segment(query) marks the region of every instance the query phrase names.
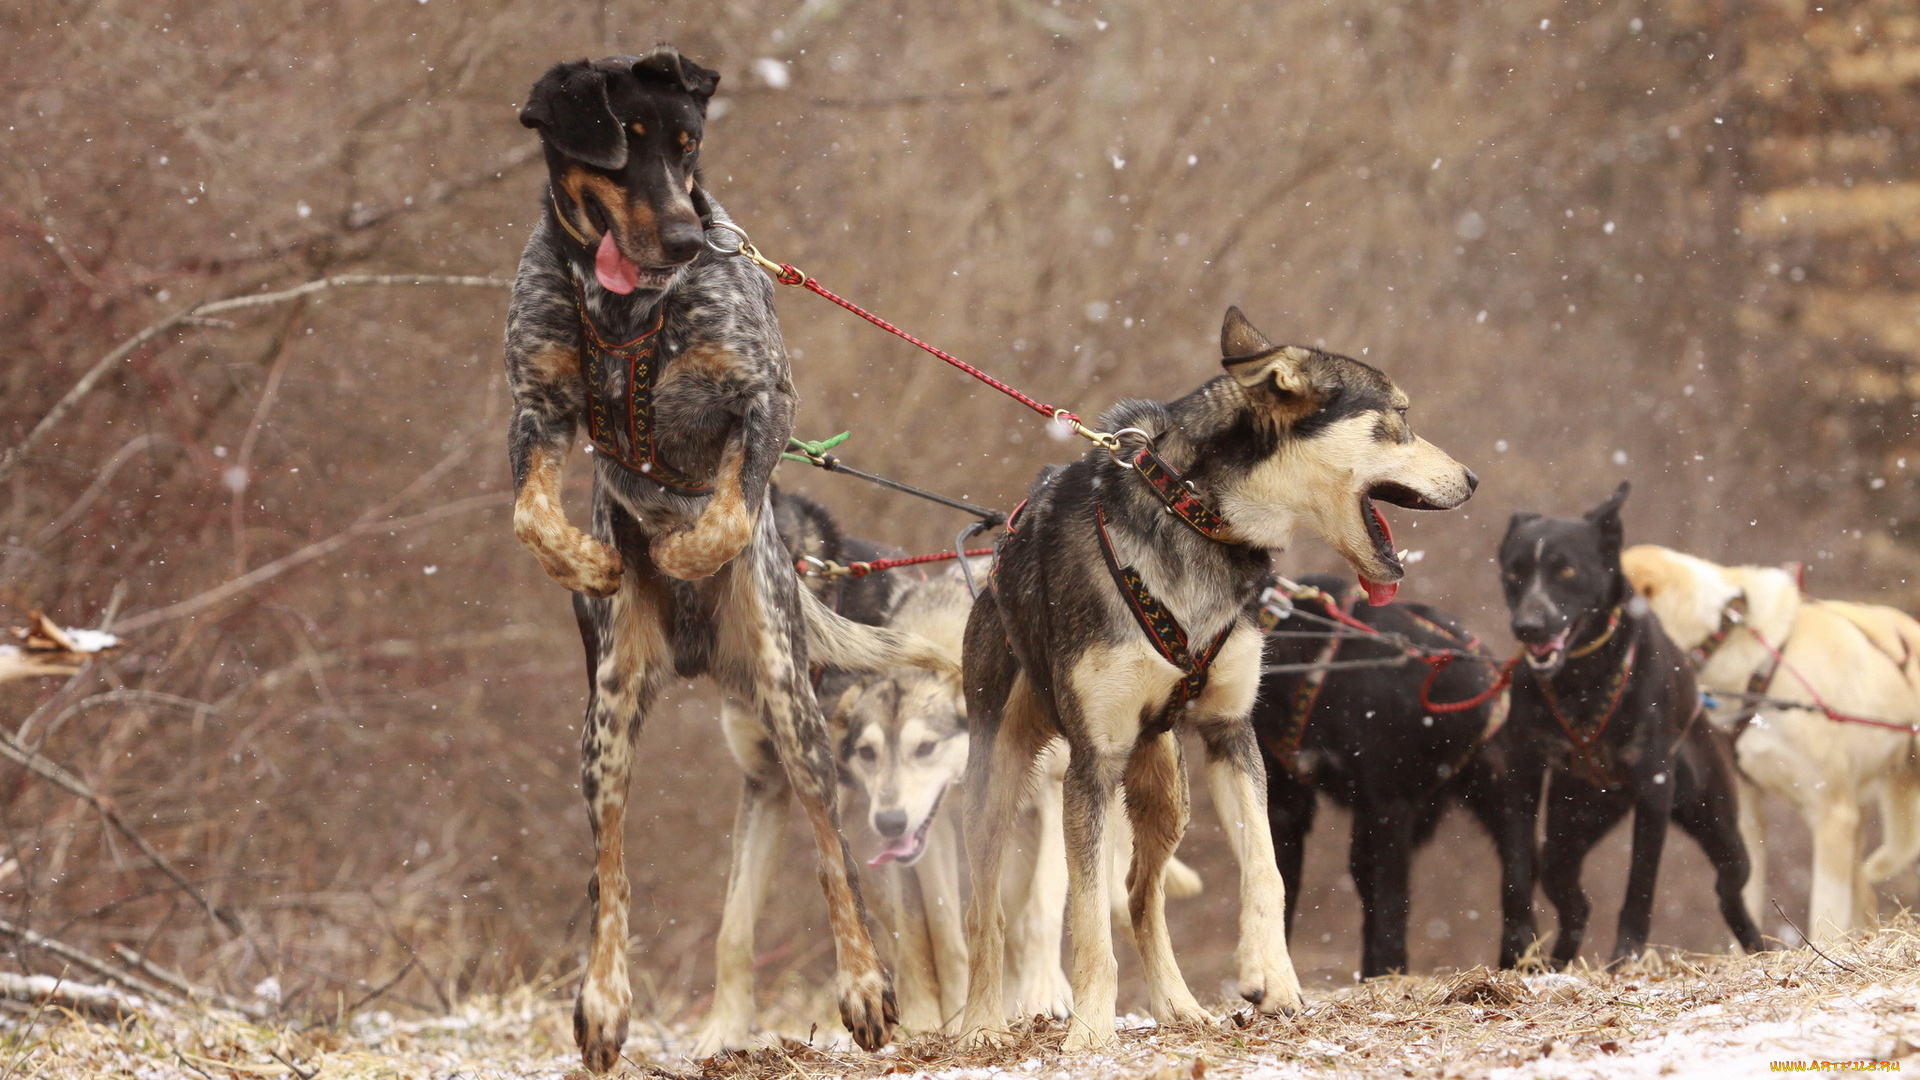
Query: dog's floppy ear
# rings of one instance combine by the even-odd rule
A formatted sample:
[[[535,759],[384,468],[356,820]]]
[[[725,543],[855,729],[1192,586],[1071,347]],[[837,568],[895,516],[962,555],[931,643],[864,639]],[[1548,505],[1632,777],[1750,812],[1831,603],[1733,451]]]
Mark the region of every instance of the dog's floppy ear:
[[[684,57],[669,45],[659,45],[652,53],[633,63],[632,70],[636,76],[653,75],[677,82],[680,87],[699,101],[703,109],[716,90],[721,74]]]
[[[628,162],[627,136],[613,113],[608,94],[607,75],[586,60],[556,64],[536,82],[518,119],[525,126],[537,129],[560,152],[586,164],[610,171],[618,170]]]
[[[1624,531],[1620,516],[1620,510],[1630,490],[1630,482],[1623,481],[1609,498],[1585,514],[1584,519],[1598,530],[1606,547],[1613,552],[1619,552],[1623,545]]]

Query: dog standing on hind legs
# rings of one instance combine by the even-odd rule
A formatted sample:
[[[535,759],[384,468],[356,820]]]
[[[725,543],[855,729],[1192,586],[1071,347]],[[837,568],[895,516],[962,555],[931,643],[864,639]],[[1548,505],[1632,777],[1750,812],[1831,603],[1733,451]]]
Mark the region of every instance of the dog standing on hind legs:
[[[727,733],[751,762],[735,845],[765,843],[790,791],[799,799],[818,853],[836,951],[840,1015],[861,1047],[883,1046],[897,1018],[890,981],[874,950],[851,856],[838,831],[836,766],[808,678],[809,660],[863,671],[906,664],[951,668],[952,658],[923,640],[842,620],[800,589],[767,507],[768,480],[791,431],[795,395],[768,282],[750,263],[709,249],[708,228],[727,217],[699,183],[698,164],[706,108],[719,76],[663,46],[646,55],[556,64],[535,84],[519,119],[540,134],[550,175],[541,215],[521,258],[508,313],[505,362],[514,403],[508,445],[516,492],[514,530],[551,577],[570,590],[587,655],[589,697],[582,737],[582,782],[596,845],[588,964],[573,1019],[585,1066],[603,1072],[618,1062],[632,1007],[626,950],[629,897],[622,838],[633,745],[649,705],[668,678],[709,674],[752,708],[753,731]],[[562,466],[583,419],[595,452],[591,536],[568,523],[561,504]],[[756,903],[765,886],[734,873],[728,889]]]
[[[972,735],[967,846],[973,873],[968,918],[969,998],[961,1030],[984,1036],[1001,1028],[1002,913],[997,898],[1006,835],[1041,748],[1057,734],[1070,748],[1064,792],[1074,1013],[1068,1046],[1101,1046],[1113,1037],[1117,990],[1103,862],[1104,816],[1121,782],[1134,837],[1128,904],[1154,1017],[1162,1021],[1210,1021],[1178,973],[1165,919],[1162,869],[1188,824],[1189,800],[1176,727],[1193,726],[1207,748],[1209,786],[1241,871],[1238,990],[1264,1014],[1293,1010],[1302,1000],[1284,934],[1284,890],[1265,820],[1265,775],[1249,719],[1260,675],[1262,638],[1241,610],[1268,571],[1268,550],[1284,548],[1299,524],[1313,528],[1357,568],[1373,600],[1385,602],[1404,572],[1374,498],[1416,508],[1447,509],[1466,501],[1476,480],[1467,469],[1413,434],[1404,417],[1407,399],[1381,372],[1357,361],[1300,347],[1276,347],[1231,308],[1222,327],[1223,374],[1175,402],[1124,402],[1102,418],[1107,430],[1128,432],[1130,446],[1112,454],[1097,449],[1036,485],[999,544],[993,582],[972,609],[965,640],[964,678]]]

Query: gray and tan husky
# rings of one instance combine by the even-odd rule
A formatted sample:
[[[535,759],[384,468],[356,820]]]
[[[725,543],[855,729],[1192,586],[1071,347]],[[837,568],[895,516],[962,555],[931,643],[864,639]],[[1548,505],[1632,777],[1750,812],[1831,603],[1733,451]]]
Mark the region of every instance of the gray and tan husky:
[[[1269,557],[1303,525],[1329,542],[1357,571],[1375,603],[1389,599],[1404,571],[1375,500],[1417,509],[1450,509],[1466,501],[1478,481],[1469,470],[1414,434],[1404,414],[1409,400],[1383,373],[1361,362],[1308,348],[1273,345],[1233,308],[1221,331],[1224,373],[1174,402],[1123,401],[1103,417],[1102,427],[1127,437],[1121,452],[1096,450],[1037,484],[998,547],[993,587],[975,603],[966,633],[963,669],[972,742],[967,781],[972,899],[968,909],[969,995],[962,1030],[984,1036],[1000,1028],[1004,918],[996,899],[1010,829],[1035,758],[1052,737],[1064,738],[1070,750],[1064,790],[1074,1013],[1068,1046],[1102,1045],[1114,1036],[1116,978],[1102,846],[1114,790],[1123,782],[1134,837],[1128,903],[1153,1015],[1161,1021],[1208,1020],[1176,967],[1165,917],[1162,867],[1184,832],[1190,808],[1176,728],[1193,728],[1206,746],[1209,787],[1241,870],[1238,992],[1264,1013],[1292,1012],[1302,1000],[1284,934],[1284,888],[1265,821],[1264,771],[1249,718],[1260,674],[1261,636],[1242,611],[1268,570]]]
[[[854,681],[829,712],[843,774],[867,799],[867,824],[881,847],[869,862],[883,878],[901,1022],[906,1030],[923,1032],[947,1029],[958,1021],[966,998],[967,962],[959,872],[962,846],[956,798],[947,797],[963,776],[969,754],[965,704],[959,680],[919,669],[904,668]],[[1072,1013],[1071,989],[1060,962],[1067,883],[1062,814],[1066,745],[1056,739],[1042,755],[1014,827],[999,899],[1011,927],[1007,938],[1005,983],[1009,1016],[1049,1015],[1064,1020]],[[883,625],[919,636],[958,653],[973,600],[959,570],[931,576],[900,569],[884,576],[900,575]],[[1199,893],[1200,876],[1175,858],[1166,867],[1168,893],[1177,898]],[[1108,868],[1113,881],[1124,881],[1131,834],[1115,836]],[[990,567],[976,559],[974,577],[983,579]],[[1121,926],[1128,917],[1123,904],[1113,915]]]

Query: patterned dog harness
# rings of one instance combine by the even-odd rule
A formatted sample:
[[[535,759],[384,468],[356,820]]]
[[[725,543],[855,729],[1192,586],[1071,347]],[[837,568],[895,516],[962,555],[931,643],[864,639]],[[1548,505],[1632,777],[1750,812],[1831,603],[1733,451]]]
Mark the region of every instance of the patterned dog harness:
[[[1103,505],[1096,503],[1096,524],[1102,552],[1109,570],[1136,621],[1160,655],[1183,673],[1161,722],[1153,726],[1164,730],[1169,727],[1173,711],[1197,698],[1206,688],[1211,664],[1237,624],[1237,619],[1229,621],[1200,655],[1194,655],[1185,630],[1170,610],[1149,591],[1141,575],[1131,566],[1120,563],[1114,550],[1107,529]]]
[[[661,459],[655,451],[653,437],[653,392],[660,367],[658,337],[663,324],[664,308],[657,312],[651,328],[626,343],[616,345],[606,342],[586,312],[583,302],[576,301],[583,330],[588,430],[594,449],[630,472],[646,478],[675,494],[692,497],[712,494],[712,485],[695,480]],[[618,408],[607,388],[608,375],[624,364],[628,390],[625,403],[625,451],[616,438]]]

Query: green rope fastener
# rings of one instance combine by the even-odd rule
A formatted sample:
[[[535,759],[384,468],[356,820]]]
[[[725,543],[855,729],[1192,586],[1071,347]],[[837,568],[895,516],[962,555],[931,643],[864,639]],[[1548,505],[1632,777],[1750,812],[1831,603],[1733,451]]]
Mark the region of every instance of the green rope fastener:
[[[825,463],[827,452],[848,440],[852,434],[849,430],[823,440],[811,442],[789,437],[789,446],[798,452],[783,452],[782,457],[787,460],[804,463],[820,465]]]

